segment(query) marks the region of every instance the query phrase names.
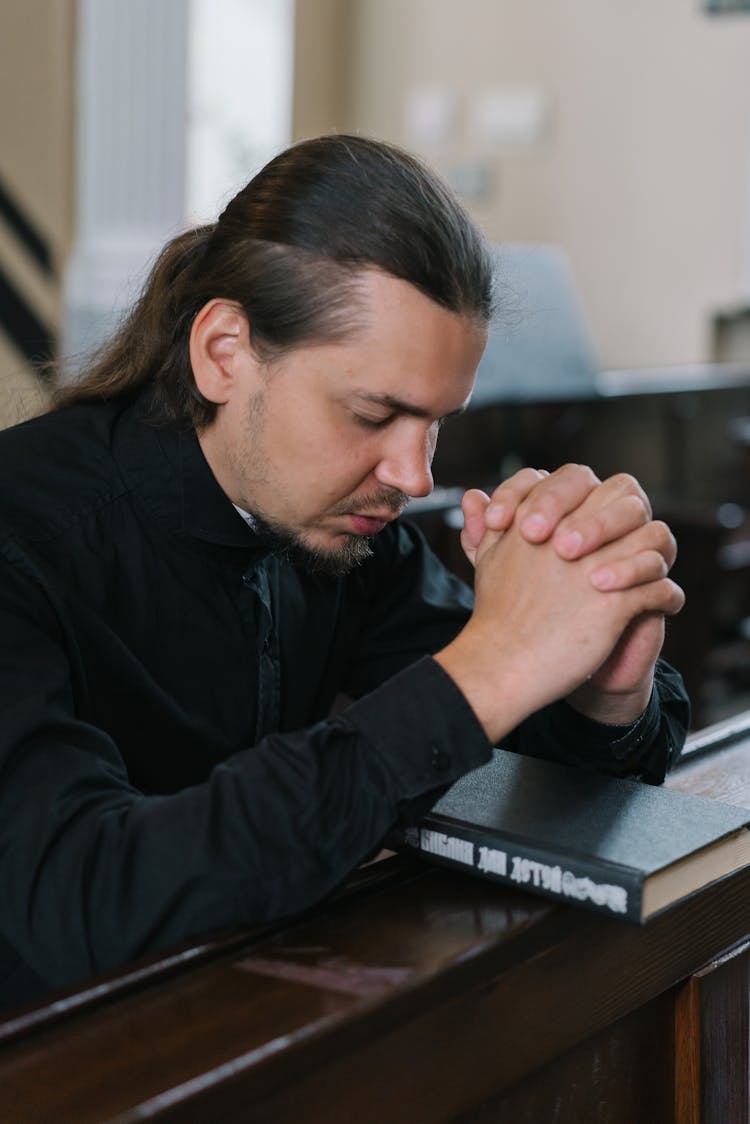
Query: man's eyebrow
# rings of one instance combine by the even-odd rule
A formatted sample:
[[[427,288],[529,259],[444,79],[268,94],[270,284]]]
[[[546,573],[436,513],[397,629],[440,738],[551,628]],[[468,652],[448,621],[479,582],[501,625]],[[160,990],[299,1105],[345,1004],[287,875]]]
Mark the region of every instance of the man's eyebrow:
[[[428,418],[433,415],[426,409],[407,402],[391,395],[384,395],[363,393],[358,396],[365,401],[388,408],[394,412],[420,418]],[[468,401],[457,408],[444,415],[444,419],[464,414],[468,406]]]

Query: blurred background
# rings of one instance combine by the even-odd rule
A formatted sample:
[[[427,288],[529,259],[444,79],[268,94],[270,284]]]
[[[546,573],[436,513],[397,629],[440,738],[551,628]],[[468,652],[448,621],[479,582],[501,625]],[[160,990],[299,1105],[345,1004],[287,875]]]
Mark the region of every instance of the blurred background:
[[[106,336],[135,295],[153,254],[179,228],[214,219],[228,198],[272,155],[293,140],[329,131],[357,131],[397,142],[417,152],[449,181],[496,247],[503,306],[480,371],[473,409],[444,430],[435,464],[436,495],[413,512],[435,547],[458,572],[456,499],[465,485],[492,485],[523,462],[551,469],[567,460],[587,461],[603,474],[623,469],[636,473],[676,532],[681,549],[676,574],[688,592],[688,608],[670,626],[666,653],[686,674],[699,726],[750,705],[750,204],[750,2],[743,0],[385,0],[2,0],[0,18],[0,425],[12,424],[43,406],[49,385],[43,362],[62,358],[66,377],[73,378],[82,356]]]

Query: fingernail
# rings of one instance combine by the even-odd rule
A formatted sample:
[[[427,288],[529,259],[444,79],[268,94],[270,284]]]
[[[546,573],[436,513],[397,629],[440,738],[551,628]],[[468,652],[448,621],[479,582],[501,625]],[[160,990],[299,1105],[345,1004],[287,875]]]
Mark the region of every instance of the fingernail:
[[[611,588],[615,583],[615,574],[610,568],[601,568],[593,572],[591,576],[591,583],[598,589],[603,590]]]
[[[523,520],[522,527],[522,531],[527,538],[534,539],[541,538],[546,535],[548,528],[546,519],[541,514],[531,514]]]
[[[556,540],[556,546],[559,553],[565,557],[570,558],[577,556],[583,544],[583,537],[577,530],[560,535]]]

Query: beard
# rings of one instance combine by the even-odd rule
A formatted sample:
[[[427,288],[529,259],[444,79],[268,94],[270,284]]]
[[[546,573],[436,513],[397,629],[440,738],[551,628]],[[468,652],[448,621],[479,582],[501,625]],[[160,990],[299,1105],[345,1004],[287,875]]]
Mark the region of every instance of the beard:
[[[304,532],[275,519],[271,514],[249,502],[245,509],[252,517],[256,532],[262,544],[297,568],[311,574],[339,577],[345,575],[372,555],[371,537],[347,533],[339,545],[328,548],[313,546],[305,537]],[[269,482],[263,440],[266,401],[264,391],[258,391],[248,401],[245,430],[241,449],[235,451],[232,460],[238,476],[267,486]],[[327,514],[332,517],[387,510],[395,515],[400,514],[410,498],[400,491],[388,488],[368,497],[349,496],[338,502]]]
[[[274,554],[309,574],[336,577],[345,575],[372,555],[371,538],[348,534],[342,544],[328,550],[312,546],[296,531],[251,512],[255,525],[256,532],[263,543]]]
[[[353,534],[348,534],[340,545],[326,549],[310,545],[300,532],[281,523],[266,515],[253,510],[252,515],[258,537],[270,551],[306,573],[334,577],[343,576],[372,556],[372,537]],[[387,508],[395,514],[400,514],[408,502],[408,497],[403,493],[389,490],[354,504],[347,500],[336,505],[330,513],[335,516],[349,513],[366,514],[368,510]]]

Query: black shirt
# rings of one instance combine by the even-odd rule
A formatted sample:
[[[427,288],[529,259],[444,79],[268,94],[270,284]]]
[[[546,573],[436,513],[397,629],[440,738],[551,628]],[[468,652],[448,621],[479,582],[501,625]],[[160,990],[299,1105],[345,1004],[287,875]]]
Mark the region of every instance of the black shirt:
[[[490,747],[473,712],[450,678],[428,656],[454,637],[470,613],[471,593],[432,556],[415,528],[400,520],[375,538],[373,557],[341,579],[309,575],[270,552],[229,502],[207,466],[194,433],[156,429],[141,422],[137,401],[76,406],[0,433],[0,1006],[22,1001],[203,931],[289,915],[320,899],[376,848],[390,827],[424,809],[445,785],[488,759]],[[598,726],[559,703],[531,717],[507,740],[509,748],[661,779],[684,739],[688,710],[678,675],[660,664],[650,709],[636,727],[621,730]],[[355,701],[330,717],[342,693]]]

